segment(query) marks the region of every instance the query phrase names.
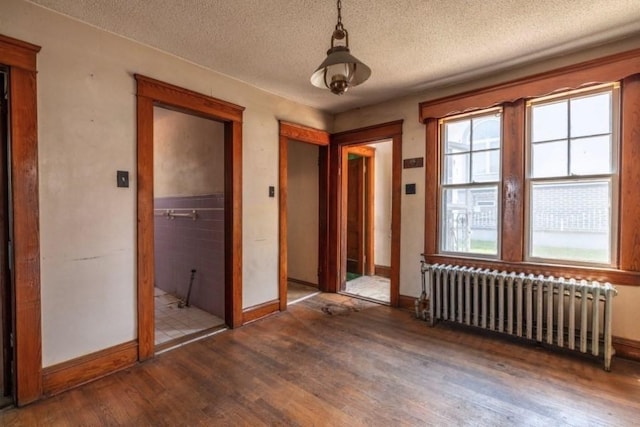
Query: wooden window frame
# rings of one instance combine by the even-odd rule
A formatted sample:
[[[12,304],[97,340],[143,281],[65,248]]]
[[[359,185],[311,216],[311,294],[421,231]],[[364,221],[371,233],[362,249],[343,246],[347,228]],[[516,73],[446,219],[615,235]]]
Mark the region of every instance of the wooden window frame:
[[[619,162],[619,156],[620,90],[619,84],[597,85],[586,90],[577,91],[567,91],[555,96],[532,99],[526,103],[526,127],[525,142],[526,146],[525,185],[525,236],[524,240],[525,248],[524,257],[526,261],[554,264],[564,264],[570,262],[577,266],[592,266],[608,268],[617,268],[617,252],[619,192],[618,187],[620,173]],[[532,237],[532,191],[535,184],[542,183],[562,184],[568,182],[589,182],[605,180],[605,176],[610,183],[613,202],[610,221],[610,235],[608,241],[608,248],[611,252],[609,263],[601,263],[553,258],[537,257],[532,255],[533,246]],[[533,107],[551,100],[551,102],[568,101],[572,98],[589,94],[602,93],[608,90],[611,94],[612,104],[610,119],[613,118],[611,133],[611,152],[613,164],[609,172],[592,175],[572,175],[567,163],[567,175],[551,177],[533,177],[533,146],[532,137]],[[567,149],[571,146],[573,138],[569,135],[567,139]],[[570,162],[571,156],[567,155],[567,161]]]
[[[439,130],[439,140],[441,157],[440,160],[440,169],[444,174],[445,170],[447,152],[444,152],[445,141],[443,141],[443,130],[447,121],[456,121],[467,117],[471,119],[479,117],[487,116],[492,113],[500,116],[500,123],[502,123],[503,110],[499,108],[482,109],[468,114],[450,116],[440,119],[438,124]],[[474,182],[472,179],[472,167],[470,162],[469,177],[469,182],[461,184],[444,184],[441,175],[438,183],[439,187],[438,202],[439,209],[443,209],[443,196],[446,189],[468,189],[495,186],[498,195],[501,194],[502,180],[502,166],[497,181],[481,182]],[[438,236],[438,252],[450,256],[467,256],[484,259],[495,260],[499,258],[501,245],[500,242],[501,218],[497,217],[497,245],[495,254],[484,254],[476,252],[448,251],[443,248],[444,244],[444,236],[440,232]],[[501,160],[503,151],[502,136],[502,132],[500,132],[500,145],[498,150]],[[498,197],[497,204],[497,212],[499,215],[502,209],[501,197]],[[439,211],[440,219],[439,230],[444,228],[443,225],[442,211]],[[471,161],[473,155],[472,144],[470,140],[470,149],[469,153]]]
[[[419,104],[420,121],[425,124],[426,138],[425,255],[429,263],[447,263],[538,274],[564,276],[609,282],[622,285],[640,286],[640,214],[640,195],[637,185],[640,180],[640,168],[635,167],[640,161],[640,53],[640,48],[493,86]],[[525,157],[526,153],[525,132],[526,99],[534,98],[610,82],[619,82],[621,87],[619,165],[620,170],[618,209],[617,268],[551,264],[539,262],[525,261]],[[457,255],[451,256],[438,253],[440,156],[438,120],[445,117],[496,106],[503,106],[503,129],[501,243],[500,259],[495,261]]]

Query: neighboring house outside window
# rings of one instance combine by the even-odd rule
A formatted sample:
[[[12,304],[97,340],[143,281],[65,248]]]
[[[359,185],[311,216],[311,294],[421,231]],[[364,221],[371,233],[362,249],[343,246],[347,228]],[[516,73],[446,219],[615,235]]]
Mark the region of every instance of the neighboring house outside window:
[[[609,266],[615,263],[615,237],[617,233],[617,215],[618,131],[618,85],[608,85],[587,90],[575,91],[533,100],[527,103],[528,136],[528,194],[526,211],[528,220],[527,253],[529,259],[550,262],[562,262],[598,264]]]

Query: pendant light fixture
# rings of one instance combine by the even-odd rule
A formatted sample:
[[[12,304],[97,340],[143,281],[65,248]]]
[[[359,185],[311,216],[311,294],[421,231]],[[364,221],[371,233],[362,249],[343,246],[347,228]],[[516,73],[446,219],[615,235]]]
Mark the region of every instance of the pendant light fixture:
[[[342,24],[341,9],[341,0],[337,0],[338,19],[331,38],[331,47],[327,52],[327,57],[311,76],[311,83],[317,87],[330,89],[332,93],[339,95],[343,94],[351,87],[359,85],[368,79],[371,74],[370,68],[359,60],[350,54],[349,45],[349,36],[347,31]],[[335,45],[336,40],[342,40],[346,40],[344,45]]]

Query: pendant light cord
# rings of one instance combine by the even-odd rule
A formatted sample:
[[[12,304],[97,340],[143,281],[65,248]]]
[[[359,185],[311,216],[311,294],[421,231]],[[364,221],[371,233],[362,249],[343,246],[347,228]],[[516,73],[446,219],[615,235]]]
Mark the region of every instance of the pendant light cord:
[[[344,31],[344,28],[342,22],[341,11],[342,3],[341,5],[341,0],[337,0],[337,4],[338,16],[337,23],[335,29],[340,31]]]

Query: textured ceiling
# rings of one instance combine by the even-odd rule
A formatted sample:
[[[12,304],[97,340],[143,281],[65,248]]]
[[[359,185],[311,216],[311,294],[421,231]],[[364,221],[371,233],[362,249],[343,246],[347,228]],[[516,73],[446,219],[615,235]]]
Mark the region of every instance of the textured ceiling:
[[[640,0],[375,0],[342,0],[343,23],[349,32],[351,52],[373,69],[370,80],[340,97],[310,85],[309,77],[324,58],[337,17],[335,1],[327,0],[32,0],[32,2],[109,31],[170,53],[283,97],[332,112],[338,112],[425,90],[435,86],[469,80],[498,70],[640,32]]]

